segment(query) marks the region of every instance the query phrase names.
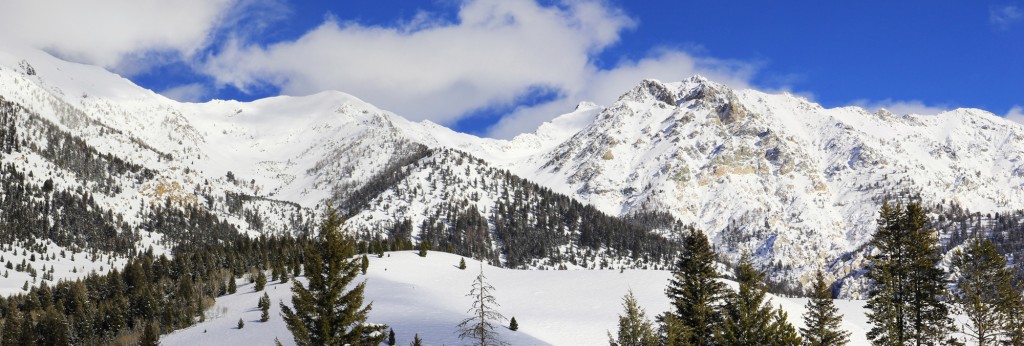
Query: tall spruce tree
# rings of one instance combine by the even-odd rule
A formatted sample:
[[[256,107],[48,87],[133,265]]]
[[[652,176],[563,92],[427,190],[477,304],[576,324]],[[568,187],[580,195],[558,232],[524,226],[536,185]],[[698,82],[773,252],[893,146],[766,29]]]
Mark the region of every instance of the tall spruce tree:
[[[966,317],[966,322],[962,327],[962,331],[980,346],[996,344],[1003,341],[1008,331],[1017,294],[1014,290],[1012,270],[1006,266],[1006,261],[998,252],[994,244],[989,240],[975,239],[968,242],[963,250],[957,250],[951,260],[951,267],[957,275],[955,288],[951,295],[953,304],[957,312]]]
[[[819,270],[816,274],[810,298],[805,306],[805,312],[803,316],[805,327],[800,329],[806,346],[839,346],[846,345],[849,341],[849,332],[841,329],[842,316],[838,314],[838,309],[834,304],[830,285],[825,281],[823,272]]]
[[[769,345],[772,346],[799,346],[804,344],[803,339],[792,324],[788,322],[788,315],[780,305],[775,311],[774,315],[774,319],[770,329],[771,341]]]
[[[936,232],[926,229],[927,216],[920,204],[912,203],[905,208],[885,202],[881,208],[877,229],[870,243],[875,249],[876,253],[870,257],[871,262],[867,275],[872,284],[868,293],[867,316],[873,327],[867,332],[868,339],[877,345],[934,345],[950,342],[949,336],[953,329],[948,307],[944,298],[946,282],[944,270],[938,266],[941,258]]]
[[[467,296],[473,298],[473,304],[469,311],[471,317],[466,318],[457,325],[460,339],[469,339],[474,345],[483,346],[509,345],[500,338],[496,330],[496,325],[501,325],[506,318],[496,310],[498,304],[492,292],[496,289],[487,282],[483,272],[483,265],[481,261],[479,274],[473,282],[470,292]]]
[[[721,328],[716,334],[717,345],[772,345],[777,342],[788,343],[796,330],[784,319],[777,318],[776,313],[766,300],[766,292],[763,273],[754,268],[749,256],[744,253],[734,272],[739,285],[738,292],[728,294],[726,300]]]
[[[692,230],[684,237],[683,248],[675,265],[666,293],[675,309],[659,317],[663,344],[704,346],[714,344],[714,334],[721,322],[721,313],[722,299],[727,289],[724,283],[720,282],[715,267],[715,254],[706,236],[700,230]]]
[[[367,315],[373,303],[363,306],[363,293],[366,282],[359,282],[346,291],[361,271],[360,259],[353,257],[355,253],[354,241],[341,233],[342,221],[333,207],[329,206],[316,243],[307,248],[305,259],[305,273],[308,280],[308,288],[298,280],[294,280],[292,301],[294,310],[281,302],[282,316],[298,345],[343,345],[347,344],[376,345],[384,340],[387,326],[366,324]]]
[[[611,346],[654,346],[659,345],[659,341],[656,335],[652,324],[646,317],[645,311],[639,306],[631,289],[623,299],[624,315],[619,315],[618,328],[618,333],[614,337],[609,331],[609,342]]]

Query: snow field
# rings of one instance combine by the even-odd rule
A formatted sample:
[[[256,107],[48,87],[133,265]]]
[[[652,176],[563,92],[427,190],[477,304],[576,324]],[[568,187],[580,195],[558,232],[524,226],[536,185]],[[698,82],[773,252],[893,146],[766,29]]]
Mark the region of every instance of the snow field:
[[[500,306],[498,310],[508,318],[515,316],[520,328],[515,332],[502,327],[498,329],[503,339],[514,345],[607,345],[607,331],[616,331],[618,315],[622,313],[622,298],[631,288],[650,319],[669,308],[669,300],[663,293],[670,276],[669,271],[627,270],[621,273],[616,270],[571,270],[567,271],[511,270],[484,265],[484,274],[495,289],[494,294]],[[395,330],[397,345],[408,345],[416,333],[429,345],[461,345],[466,343],[458,339],[456,325],[465,317],[473,299],[466,296],[479,269],[479,262],[467,258],[468,269],[457,269],[460,256],[438,252],[431,252],[423,259],[414,251],[386,252],[384,259],[371,255],[368,275],[359,277],[366,280],[365,303],[373,302],[368,323],[385,323]],[[238,293],[218,298],[215,305],[207,313],[207,320],[192,327],[163,336],[161,343],[167,345],[271,345],[276,337],[285,345],[294,345],[293,340],[280,315],[279,300],[290,304],[291,284],[268,283],[266,291],[273,302],[268,323],[259,323],[260,311],[255,307],[263,292],[253,292],[253,286],[240,278]],[[867,323],[862,309],[863,301],[837,299],[836,304],[845,316],[844,328],[852,332],[851,345],[864,345]],[[806,299],[772,297],[772,304],[783,306],[793,324],[800,328]],[[236,329],[239,317],[246,323],[242,330]]]

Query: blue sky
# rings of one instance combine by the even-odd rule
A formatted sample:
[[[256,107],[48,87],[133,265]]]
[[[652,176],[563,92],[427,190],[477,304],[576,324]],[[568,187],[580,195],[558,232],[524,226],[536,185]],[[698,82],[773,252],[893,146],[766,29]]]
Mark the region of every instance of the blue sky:
[[[54,21],[54,38],[40,34],[26,40],[65,58],[105,66],[144,86],[181,100],[203,101],[215,98],[249,100],[281,94],[302,95],[332,89],[343,91],[414,120],[428,119],[468,133],[505,138],[533,129],[541,122],[568,111],[580,100],[607,104],[645,77],[673,81],[698,73],[734,86],[799,93],[827,107],[854,105],[889,108],[899,113],[932,113],[958,107],[981,108],[1017,119],[1024,119],[1024,6],[1019,1],[871,1],[853,2],[809,1],[772,2],[704,1],[500,1],[496,0],[370,1],[181,0],[174,9],[120,6],[107,11],[96,10],[96,19],[125,25],[90,34],[109,38],[110,44],[98,47],[76,45]]]

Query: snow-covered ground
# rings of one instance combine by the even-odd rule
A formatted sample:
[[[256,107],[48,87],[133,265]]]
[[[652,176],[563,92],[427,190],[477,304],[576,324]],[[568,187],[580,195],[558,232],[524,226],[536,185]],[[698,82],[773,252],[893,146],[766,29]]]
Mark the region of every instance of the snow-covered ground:
[[[622,312],[621,299],[631,288],[650,318],[669,308],[669,300],[663,293],[671,273],[666,271],[638,270],[616,271],[578,270],[568,271],[512,270],[483,265],[485,276],[496,289],[495,296],[500,305],[499,312],[510,318],[515,316],[520,328],[515,332],[502,328],[501,336],[513,345],[607,345],[607,332],[616,330],[617,317]],[[408,345],[417,332],[427,345],[461,345],[455,326],[466,317],[472,301],[466,295],[479,269],[478,262],[467,259],[468,269],[458,270],[459,256],[432,251],[423,259],[413,251],[387,253],[383,259],[370,256],[370,266],[366,277],[366,302],[373,302],[369,322],[389,324],[395,331],[398,345]],[[286,346],[294,343],[280,316],[277,302],[283,301],[290,304],[291,284],[268,283],[266,290],[274,303],[271,309],[271,319],[264,323],[259,322],[260,312],[256,307],[262,292],[254,292],[252,285],[240,280],[238,293],[217,299],[216,305],[207,312],[207,320],[192,327],[166,335],[161,339],[162,345],[270,345],[277,338]],[[868,327],[860,300],[837,300],[836,304],[845,316],[844,328],[852,332],[851,345],[866,345],[865,333]],[[802,326],[801,318],[806,299],[772,297],[772,304],[783,306],[794,325]],[[246,323],[242,330],[236,328],[240,318]]]

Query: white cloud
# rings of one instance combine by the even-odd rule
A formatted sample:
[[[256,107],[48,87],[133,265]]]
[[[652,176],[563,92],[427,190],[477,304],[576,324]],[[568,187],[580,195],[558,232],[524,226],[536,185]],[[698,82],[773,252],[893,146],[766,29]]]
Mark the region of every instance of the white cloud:
[[[935,115],[950,110],[950,107],[942,105],[928,105],[921,101],[917,100],[898,100],[887,99],[879,101],[855,100],[852,105],[861,107],[872,111],[876,111],[880,109],[885,109],[895,114],[902,115],[906,114],[929,115]]]
[[[989,13],[989,23],[1000,30],[1007,30],[1012,25],[1024,19],[1024,10],[1022,10],[1018,7],[1013,5],[1009,5],[1001,7],[991,7]]]
[[[597,1],[572,2],[546,7],[531,1],[468,0],[462,3],[457,21],[447,22],[420,12],[411,22],[391,27],[367,26],[330,19],[296,40],[263,46],[235,40],[205,61],[203,70],[222,84],[247,89],[267,84],[280,87],[283,93],[298,95],[333,89],[350,93],[378,106],[414,120],[428,119],[448,125],[472,111],[492,107],[514,106],[518,99],[532,90],[547,90],[558,96],[555,100],[530,107],[520,107],[489,131],[492,136],[507,137],[534,129],[542,122],[570,110],[579,101],[612,102],[618,95],[646,77],[677,81],[699,72],[720,80],[742,83],[751,71],[746,64],[699,58],[679,50],[660,50],[639,61],[623,61],[611,70],[600,70],[593,63],[593,57],[617,42],[622,31],[632,28],[635,22],[619,10]]]
[[[181,102],[200,102],[204,97],[207,91],[206,87],[199,83],[192,83],[166,89],[160,92],[160,94],[168,98]]]
[[[1024,107],[1019,105],[1015,105],[1003,116],[1007,119],[1019,123],[1024,124]]]
[[[0,0],[0,33],[16,36],[11,38],[33,46],[47,50],[66,59],[105,67],[123,73],[130,74],[162,60],[187,58],[210,43],[211,33],[240,0],[197,0],[151,1],[130,0],[74,1],[40,0],[34,1]]]

